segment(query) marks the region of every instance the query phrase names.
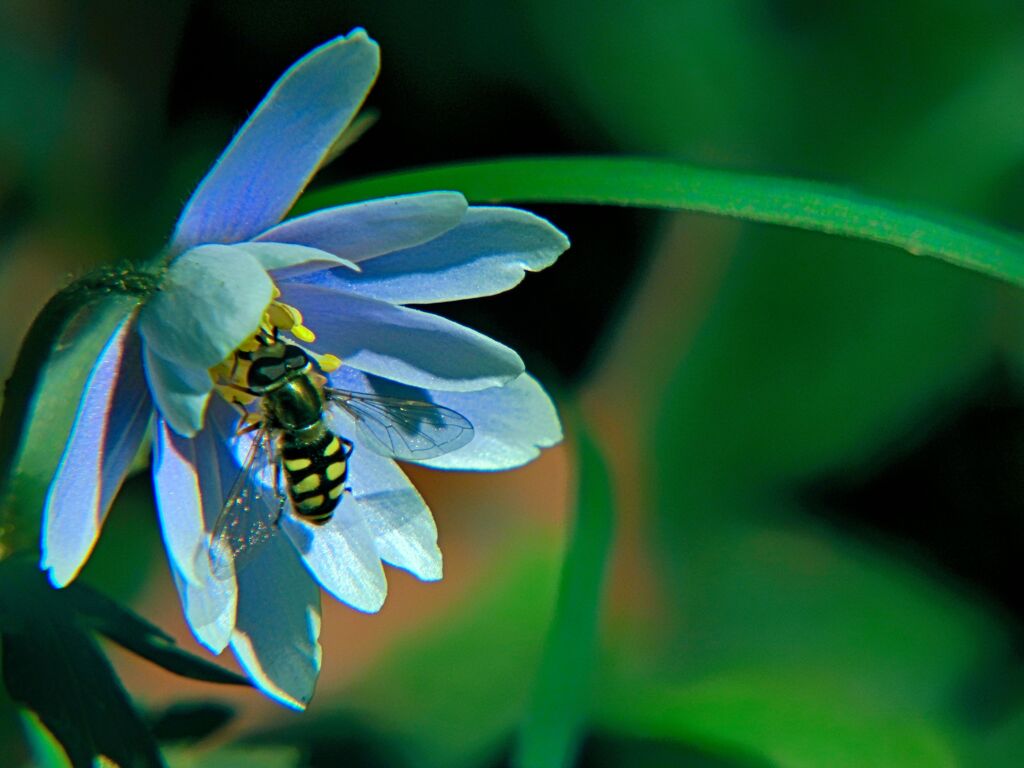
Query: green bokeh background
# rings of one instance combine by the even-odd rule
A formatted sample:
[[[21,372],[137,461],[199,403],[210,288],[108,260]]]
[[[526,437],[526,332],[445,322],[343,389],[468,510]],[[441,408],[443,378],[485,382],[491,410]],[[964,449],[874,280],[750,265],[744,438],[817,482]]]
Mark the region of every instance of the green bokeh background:
[[[324,679],[310,712],[300,717],[233,691],[233,751],[212,753],[181,743],[167,754],[175,765],[494,766],[536,764],[521,728],[544,709],[536,702],[586,678],[577,766],[1017,766],[1024,755],[1024,669],[1019,564],[1024,547],[1024,301],[1018,288],[879,245],[695,216],[564,206],[530,206],[566,230],[574,244],[557,265],[508,295],[442,310],[516,347],[561,403],[580,401],[616,493],[614,532],[591,674],[541,661],[550,626],[579,620],[579,648],[588,655],[588,590],[555,599],[574,504],[575,446],[501,479],[422,474],[450,566],[442,588],[393,577],[419,607],[392,602],[380,616],[324,622]],[[318,183],[429,163],[518,154],[631,153],[747,171],[810,178],[1024,229],[1024,7],[1010,0],[813,3],[801,0],[436,2],[90,2],[7,0],[0,9],[0,326],[5,375],[33,314],[70,273],[159,249],[190,189],[277,75],[314,44],[361,24],[382,44],[383,70],[369,101],[380,120]],[[189,642],[171,594],[145,473],[127,484],[85,578]],[[222,700],[224,689],[177,682],[115,655],[138,706],[157,717],[170,701]],[[607,496],[596,457],[580,492],[577,550],[602,533],[583,524]],[[28,761],[21,726],[3,704],[0,750]],[[347,662],[350,644],[387,646]]]

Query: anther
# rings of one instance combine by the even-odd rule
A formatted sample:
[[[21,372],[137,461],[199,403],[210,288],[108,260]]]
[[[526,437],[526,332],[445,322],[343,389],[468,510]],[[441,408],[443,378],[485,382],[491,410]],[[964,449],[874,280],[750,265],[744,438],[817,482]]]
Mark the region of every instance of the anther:
[[[331,354],[325,354],[317,356],[317,362],[322,371],[326,373],[332,372],[340,368],[342,364],[342,360],[336,356]]]
[[[289,332],[294,326],[301,325],[302,321],[302,317],[299,311],[288,305],[275,301],[267,307],[266,315],[270,325]]]

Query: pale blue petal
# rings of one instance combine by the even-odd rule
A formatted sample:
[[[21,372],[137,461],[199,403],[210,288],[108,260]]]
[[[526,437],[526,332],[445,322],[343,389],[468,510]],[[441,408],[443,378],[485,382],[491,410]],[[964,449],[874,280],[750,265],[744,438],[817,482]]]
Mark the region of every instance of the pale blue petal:
[[[300,309],[305,318],[304,323],[317,334],[317,340],[310,346],[319,352],[335,354],[349,365],[366,372],[414,386],[462,391],[479,389],[503,384],[519,376],[524,370],[523,362],[513,350],[470,329],[435,315],[351,294],[291,283],[282,286],[282,300]]]
[[[210,534],[224,504],[226,493],[238,468],[225,447],[221,436],[212,424],[192,439],[183,438],[172,431],[161,418],[157,424],[153,469],[155,492],[165,545],[188,622],[197,638],[215,653],[219,653],[228,643],[235,620],[237,590],[234,578],[220,579],[214,575],[209,553]]]
[[[319,588],[302,565],[294,548],[286,536],[275,536],[259,549],[257,559],[239,574],[239,598],[236,627],[231,640],[231,645],[242,667],[258,687],[269,696],[292,708],[303,709],[312,696],[321,664],[322,650],[318,640],[321,622]]]
[[[352,490],[351,500],[358,509],[357,513],[366,524],[380,558],[392,565],[406,570],[423,580],[439,580],[442,576],[442,556],[437,544],[437,529],[429,509],[419,493],[396,463],[359,444],[356,426],[338,410],[330,414],[331,429],[344,437],[350,437],[357,443],[349,460],[349,484]]]
[[[193,438],[182,437],[169,428],[164,420],[158,419],[155,440],[153,475],[156,498],[166,549],[177,570],[191,583],[204,583],[210,569],[208,559],[209,535],[224,504],[230,481],[225,479],[231,474],[230,467],[235,466],[233,458],[220,443],[218,434],[211,428],[204,429]],[[222,463],[229,465],[222,469]]]
[[[207,369],[220,363],[259,328],[264,311],[273,297],[274,285],[257,258],[242,247],[207,245],[189,250],[174,261],[164,277],[160,290],[147,301],[140,313],[140,331],[148,347],[163,358],[193,369]]]
[[[486,471],[511,469],[533,461],[540,453],[540,449],[558,444],[563,438],[561,424],[553,402],[541,385],[529,373],[504,386],[471,393],[444,392],[438,391],[432,393],[432,401],[461,413],[474,425],[474,438],[470,443],[456,451],[417,463],[437,469]]]
[[[108,341],[89,375],[70,435],[47,497],[42,528],[42,568],[48,570],[51,582],[58,587],[64,586],[74,579],[93,549],[108,511],[143,440],[152,412],[152,404],[143,376],[138,337],[134,331],[132,318],[127,318]]]
[[[188,582],[199,583],[202,579],[196,568],[205,533],[202,487],[200,482],[196,457],[196,445],[208,437],[204,430],[194,439],[181,438],[171,430],[163,419],[157,420],[152,470],[156,500],[166,550],[173,566]]]
[[[329,375],[331,385],[336,388],[430,401],[452,409],[466,417],[474,427],[473,440],[456,451],[416,463],[438,469],[489,471],[515,468],[536,459],[542,449],[561,442],[563,435],[557,412],[551,399],[540,384],[530,374],[524,374],[507,385],[470,392],[426,391],[394,384],[375,377],[368,377],[345,366]]]
[[[283,527],[301,555],[308,569],[322,586],[339,600],[361,611],[372,613],[380,609],[386,597],[387,587],[384,572],[371,535],[357,505],[347,498],[343,498],[330,521],[321,526],[314,526],[301,521],[291,514],[282,518]]]
[[[227,647],[234,628],[237,597],[237,585],[233,578],[220,581],[213,578],[202,584],[189,583],[172,565],[172,573],[174,582],[179,594],[186,620],[198,641],[215,654],[219,654]]]
[[[326,209],[286,221],[260,235],[256,240],[299,244],[321,249],[356,263],[387,253],[420,245],[436,238],[456,226],[467,212],[466,198],[455,192],[429,192],[367,201]]]
[[[206,369],[192,369],[166,360],[146,347],[144,353],[146,378],[158,411],[178,434],[190,437],[202,428],[204,415],[212,388],[212,381]]]
[[[339,270],[309,274],[299,278],[300,282],[348,291],[398,304],[429,304],[492,295],[511,289],[522,281],[527,271],[535,272],[550,266],[570,244],[566,236],[544,219],[519,209],[498,207],[471,207],[458,225],[437,238],[416,247],[363,261],[361,273]]]
[[[171,245],[180,251],[205,243],[227,243],[248,240],[278,222],[285,215],[327,155],[333,143],[355,115],[375,79],[379,66],[379,48],[361,28],[318,47],[301,59],[280,78],[228,146],[193,195],[180,218]]]
[[[257,258],[242,246],[207,245],[192,249],[174,261],[165,276],[160,289],[140,310],[139,330],[145,341],[147,377],[158,409],[180,435],[191,436],[202,427],[203,413],[213,385],[207,370],[220,363],[257,330],[275,289],[272,281]]]
[[[242,243],[231,247],[243,250],[256,258],[267,272],[272,272],[275,281],[304,275],[315,272],[341,267],[343,271],[360,271],[358,265],[346,259],[316,248],[287,243],[269,242]]]

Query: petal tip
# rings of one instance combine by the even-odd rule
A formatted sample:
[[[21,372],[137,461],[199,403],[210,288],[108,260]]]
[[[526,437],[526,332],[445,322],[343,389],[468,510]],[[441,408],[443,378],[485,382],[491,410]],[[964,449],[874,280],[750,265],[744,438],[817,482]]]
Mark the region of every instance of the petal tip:
[[[386,581],[384,587],[375,594],[369,596],[364,600],[360,600],[356,603],[349,602],[348,604],[353,608],[363,613],[370,614],[376,614],[381,610],[386,600],[387,592]]]
[[[315,664],[313,674],[300,681],[292,680],[291,688],[302,689],[289,691],[271,677],[262,665],[258,652],[250,639],[242,632],[236,630],[231,635],[230,644],[239,662],[255,686],[267,696],[288,708],[298,711],[303,711],[311,700],[319,670],[319,663]]]
[[[351,29],[347,35],[343,35],[338,39],[346,40],[365,39],[376,44],[369,36],[365,28],[358,26]]]
[[[220,655],[227,647],[230,641],[230,632],[213,634],[207,631],[207,627],[200,628],[192,626],[193,633],[197,640],[214,655]]]
[[[380,54],[380,45],[368,33],[364,27],[355,27],[346,34],[338,36],[328,41],[302,58],[305,60],[326,49],[358,46],[364,49],[374,60],[376,68],[379,68]]]
[[[70,574],[63,572],[59,574],[56,567],[41,564],[41,568],[46,574],[51,585],[56,589],[61,589],[67,586],[74,578],[76,574],[72,573]]]
[[[91,553],[92,547],[83,555],[79,553],[70,557],[61,557],[59,553],[55,554],[44,538],[42,545],[42,553],[39,565],[40,569],[45,572],[51,585],[57,589],[62,589],[71,583],[77,576]]]
[[[203,409],[196,416],[190,415],[186,418],[170,411],[161,414],[175,433],[180,436],[189,439],[194,438],[202,428],[206,408],[204,403]]]
[[[556,233],[556,237],[558,242],[559,254],[563,253],[571,247],[571,242],[568,236],[558,228],[554,227]]]
[[[419,572],[415,574],[420,581],[429,582],[435,582],[443,579],[443,566],[439,550],[437,554],[436,564],[428,568],[424,568]]]

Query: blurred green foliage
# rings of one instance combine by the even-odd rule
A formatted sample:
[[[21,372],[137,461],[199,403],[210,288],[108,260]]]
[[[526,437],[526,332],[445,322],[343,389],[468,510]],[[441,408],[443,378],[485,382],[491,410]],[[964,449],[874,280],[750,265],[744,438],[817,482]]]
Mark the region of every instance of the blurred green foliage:
[[[614,504],[608,465],[582,420],[578,416],[571,421],[577,433],[576,496],[570,534],[565,551],[558,597],[543,656],[538,666],[531,700],[524,717],[518,746],[513,763],[521,768],[574,765],[589,709],[596,656],[597,625],[613,532]]]
[[[554,602],[558,571],[556,550],[546,544],[527,539],[506,542],[503,555],[493,565],[486,584],[473,591],[472,598],[456,611],[438,616],[435,625],[398,645],[374,668],[366,671],[347,697],[270,735],[272,741],[310,743],[325,765],[340,759],[368,737],[373,741],[371,765],[414,765],[434,768],[488,765],[503,749],[518,725],[531,695],[533,672],[539,662],[546,627]]]
[[[591,298],[593,264],[614,264],[621,300],[589,338],[591,373],[566,382],[576,395],[610,372],[629,384],[597,407],[637,429],[637,446],[601,437],[617,487],[644,484],[617,513],[641,538],[615,540],[650,567],[657,593],[647,614],[605,602],[593,689],[585,713],[579,766],[1015,766],[1024,752],[1024,683],[1019,648],[1022,615],[1000,603],[1015,585],[965,581],[923,544],[887,538],[883,529],[861,536],[823,521],[807,486],[838,477],[854,484],[928,440],[929,430],[1001,365],[1019,394],[1024,304],[1016,288],[883,246],[736,223],[730,237],[703,240],[694,218],[633,238],[625,225],[607,240],[587,240],[608,214],[552,209],[577,244],[554,270],[526,281],[524,305],[501,305],[483,323],[536,328],[527,357],[561,371],[544,346]],[[105,0],[94,5],[58,3],[45,13],[14,2],[0,46],[0,279],[42,252],[24,244],[58,231],[75,247],[55,248],[48,278],[56,287],[64,272],[159,246],[190,186],[276,72],[311,45],[359,23],[382,42],[385,64],[376,98],[383,120],[336,164],[337,176],[471,157],[528,153],[625,152],[837,184],[903,204],[931,206],[1024,231],[1024,8],[1011,0],[812,3],[796,0],[475,3],[270,2],[229,0],[128,11],[130,3]],[[318,697],[316,712],[244,735],[256,752],[166,752],[171,766],[292,765],[485,766],[505,764],[542,691],[562,692],[580,684],[578,667],[541,662],[550,629],[595,609],[592,589],[556,601],[562,554],[558,542],[530,531],[526,521],[515,538],[489,543],[482,580],[336,693]],[[133,485],[87,573],[114,594],[129,596],[144,571],[139,552],[155,552],[152,535],[136,532],[149,504]],[[965,502],[949,517],[933,518],[911,485],[888,501],[886,514],[915,519],[953,542],[974,525],[988,490],[967,476]],[[699,259],[712,277],[677,289],[680,300],[645,303],[642,267],[662,283]],[[540,315],[529,303],[533,284],[554,280],[563,299]],[[2,318],[7,338],[23,335],[33,308],[17,304]],[[0,737],[12,743],[20,723],[10,702],[1,701]],[[612,571],[613,595],[647,589],[618,565]],[[325,637],[325,667],[344,652],[346,637]]]

